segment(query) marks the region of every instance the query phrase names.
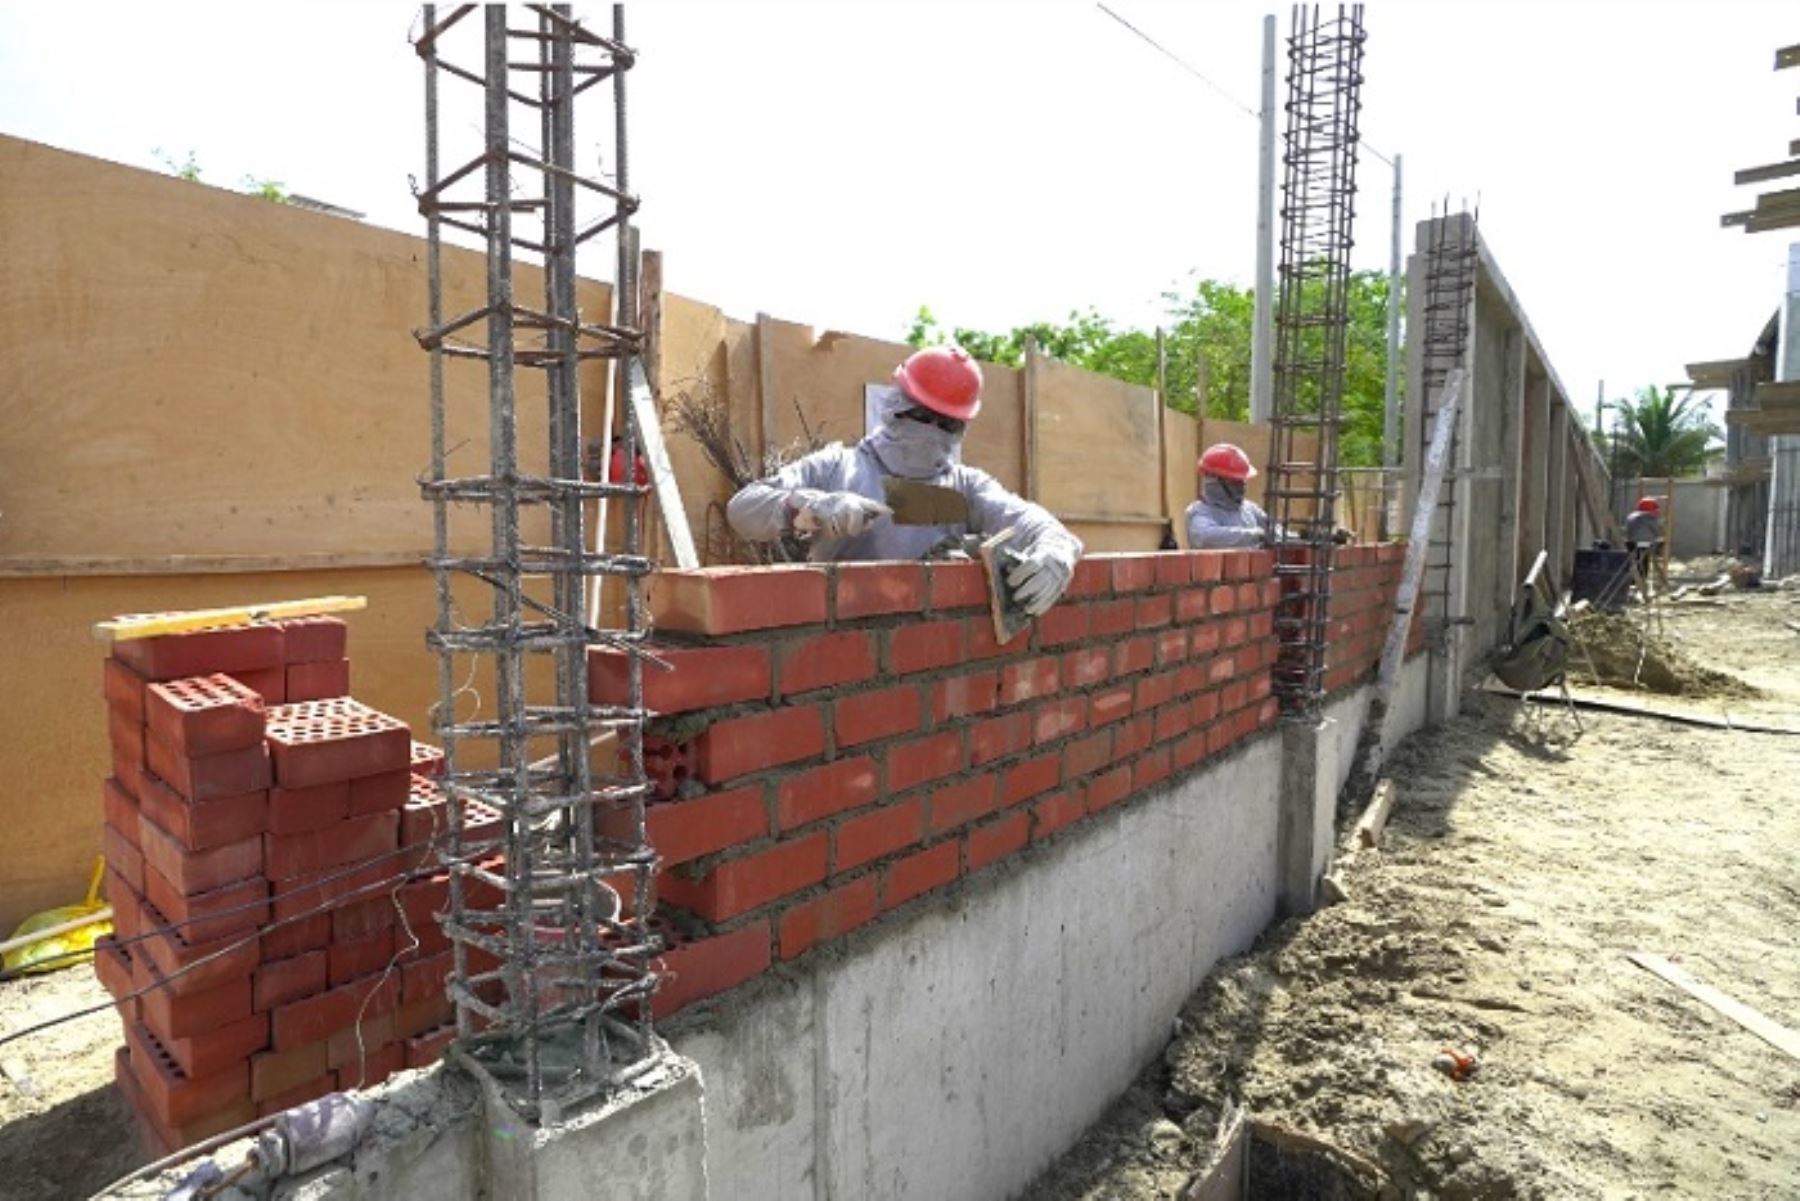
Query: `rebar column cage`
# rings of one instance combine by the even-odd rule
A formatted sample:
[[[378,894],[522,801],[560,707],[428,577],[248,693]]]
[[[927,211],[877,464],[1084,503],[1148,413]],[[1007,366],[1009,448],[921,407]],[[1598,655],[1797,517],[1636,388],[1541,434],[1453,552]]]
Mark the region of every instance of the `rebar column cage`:
[[[421,488],[433,507],[436,621],[426,638],[440,660],[433,727],[444,744],[449,821],[440,856],[446,871],[459,1058],[492,1080],[522,1116],[544,1121],[626,1079],[649,1052],[653,943],[644,917],[653,858],[645,842],[640,643],[644,626],[641,580],[652,566],[639,549],[643,488],[583,479],[580,366],[607,359],[624,379],[638,350],[626,133],[625,78],[635,56],[625,43],[622,6],[614,6],[609,37],[585,28],[564,5],[427,7],[414,46],[424,63],[428,165],[417,199],[428,230],[429,325],[416,335],[430,357],[431,472]],[[611,323],[584,319],[577,302],[576,251],[609,229],[618,240],[617,317]],[[485,295],[481,306],[446,318],[442,239],[446,226],[474,235],[486,249]],[[610,181],[576,170],[576,99],[611,81]],[[479,90],[482,140],[445,166],[440,159],[440,80]],[[630,659],[628,701],[617,708],[590,704],[585,655],[597,643],[623,648]],[[623,628],[598,630],[585,621],[584,590],[599,575],[625,580]],[[457,361],[486,364],[487,408],[447,406],[446,368]],[[624,511],[622,548],[608,552],[590,538],[589,502],[614,497]],[[541,308],[515,295],[515,253],[520,250],[542,261],[544,290]],[[461,526],[452,542],[451,506],[470,506],[486,515],[490,546]],[[476,455],[484,423],[488,454],[486,473],[451,475],[450,459]],[[470,592],[491,599],[491,610],[465,621],[462,606]],[[638,432],[627,417],[622,436],[624,461],[635,462]],[[519,435],[541,429],[548,437],[532,448]],[[598,757],[594,740],[608,730],[616,737]],[[584,224],[576,199],[595,209]]]
[[[1271,426],[1271,452],[1266,489],[1270,520],[1269,533],[1281,595],[1275,623],[1279,647],[1272,684],[1287,719],[1316,720],[1323,696],[1337,494],[1337,444],[1344,376],[1364,41],[1361,4],[1337,7],[1335,16],[1323,17],[1318,5],[1293,8],[1289,36],[1281,234]]]
[[[1475,216],[1463,211],[1451,216],[1447,197],[1441,209],[1433,205],[1433,220],[1426,225],[1425,269],[1420,336],[1421,393],[1416,462],[1424,463],[1450,374],[1464,365],[1470,333],[1478,247]],[[1452,612],[1453,551],[1456,543],[1455,514],[1461,448],[1460,419],[1452,429],[1444,480],[1426,549],[1416,607],[1424,624],[1426,645],[1431,655],[1440,656],[1446,651],[1450,627],[1459,620]],[[1459,411],[1466,413],[1471,406],[1466,395]]]

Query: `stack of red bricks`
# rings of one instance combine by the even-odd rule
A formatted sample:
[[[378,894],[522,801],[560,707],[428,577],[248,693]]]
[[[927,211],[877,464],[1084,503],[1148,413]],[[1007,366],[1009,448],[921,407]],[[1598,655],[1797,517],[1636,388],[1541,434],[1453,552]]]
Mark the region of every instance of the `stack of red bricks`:
[[[101,981],[120,1002],[126,1041],[116,1057],[116,1079],[159,1145],[173,1148],[339,1088],[374,1084],[395,1070],[433,1060],[449,1037],[443,948],[434,917],[432,880],[401,884],[400,876],[428,862],[429,846],[403,844],[402,837],[436,821],[413,778],[415,760],[429,771],[432,754],[416,754],[407,725],[349,699],[345,625],[334,618],[310,619],[118,642],[104,669],[114,771],[104,786],[104,851],[116,932],[96,947]]]
[[[1325,683],[1326,693],[1334,693],[1364,681],[1377,670],[1394,615],[1396,599],[1405,553],[1405,545],[1388,543],[1340,548],[1333,553]],[[1407,651],[1409,656],[1423,649],[1424,624],[1415,619],[1410,626]]]
[[[683,720],[652,723],[651,758],[692,771],[684,787],[666,770],[647,812],[649,841],[663,860],[658,893],[677,940],[657,1002],[659,1016],[728,988],[899,906],[1027,848],[1229,750],[1277,719],[1269,685],[1277,586],[1266,551],[1094,556],[1081,563],[1065,599],[1010,644],[996,643],[979,564],[871,564],[667,572],[654,578],[651,593],[658,654],[675,669],[643,671],[646,707]],[[625,661],[619,652],[596,650],[590,656],[590,693],[597,703],[619,704],[625,696]],[[658,729],[697,731],[674,747],[660,745]]]

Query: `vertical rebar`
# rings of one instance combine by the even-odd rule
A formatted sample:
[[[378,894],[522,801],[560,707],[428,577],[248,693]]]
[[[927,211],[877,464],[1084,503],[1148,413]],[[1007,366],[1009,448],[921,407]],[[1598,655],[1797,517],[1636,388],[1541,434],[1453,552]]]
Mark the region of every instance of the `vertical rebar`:
[[[423,491],[433,504],[438,615],[427,641],[439,655],[439,699],[433,722],[446,747],[450,831],[443,852],[451,906],[443,924],[456,952],[452,986],[463,1058],[491,1077],[526,1117],[543,1118],[607,1089],[650,1049],[651,939],[645,907],[653,855],[645,843],[640,650],[644,627],[640,579],[651,569],[638,544],[645,490],[633,478],[583,480],[580,369],[583,360],[613,360],[629,372],[636,347],[631,198],[624,169],[623,74],[634,62],[616,10],[611,39],[583,28],[566,5],[534,4],[535,29],[509,29],[504,5],[484,6],[480,70],[451,72],[482,87],[484,135],[480,153],[453,171],[442,172],[438,89],[441,43],[475,5],[459,5],[444,19],[430,6],[416,47],[426,66],[427,180],[418,202],[429,226],[429,327],[418,336],[431,355],[432,467]],[[447,471],[446,362],[486,363],[488,460],[486,474],[457,478]],[[577,171],[574,103],[588,85],[611,76],[614,84],[617,176],[608,184]],[[585,240],[609,228],[619,240],[621,318],[606,326],[581,321],[576,252]],[[443,312],[440,235],[445,224],[480,236],[486,251],[486,297],[481,308],[448,320]],[[597,706],[588,697],[587,654],[597,642],[628,654],[632,686],[625,705]],[[624,628],[603,629],[584,614],[585,584],[600,574],[625,577],[629,596]],[[494,672],[489,715],[458,716],[455,658],[461,654]],[[627,537],[623,549],[588,548],[588,503],[603,496],[622,503]],[[477,553],[452,544],[447,512],[453,502],[488,507],[490,547]],[[543,311],[519,302],[514,293],[514,246],[543,255]],[[450,583],[458,572],[492,591],[492,608],[482,625],[461,624]],[[521,409],[520,371],[545,372],[543,466],[531,448],[536,408]],[[591,747],[609,729],[621,736],[625,765],[597,780]],[[510,114],[514,104],[538,109],[539,151],[527,146]],[[598,195],[611,214],[583,227],[577,198]],[[610,882],[630,875],[634,904],[624,907]],[[487,334],[479,345],[460,336],[482,320]],[[486,754],[458,757],[465,740],[486,744]],[[539,172],[537,194],[528,197],[521,174]],[[479,197],[452,194],[481,179]],[[627,436],[626,461],[635,462],[635,438]],[[476,840],[476,824],[499,835]]]
[[[1273,672],[1274,689],[1289,720],[1317,720],[1323,699],[1337,493],[1337,443],[1344,378],[1363,57],[1362,5],[1338,6],[1335,18],[1322,19],[1318,6],[1295,6],[1290,33],[1279,293],[1277,305],[1271,457],[1266,488],[1276,574],[1283,592],[1275,621],[1279,652]],[[1310,454],[1304,437],[1313,436]]]

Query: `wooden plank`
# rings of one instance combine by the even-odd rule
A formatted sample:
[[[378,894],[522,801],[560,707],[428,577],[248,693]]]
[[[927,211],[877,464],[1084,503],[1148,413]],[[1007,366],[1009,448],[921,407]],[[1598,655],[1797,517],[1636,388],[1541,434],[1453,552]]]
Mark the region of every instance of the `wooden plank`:
[[[1778,49],[1775,56],[1775,71],[1800,66],[1800,43]]]
[[[1389,817],[1397,795],[1397,787],[1392,779],[1384,778],[1377,783],[1372,800],[1356,823],[1355,831],[1358,842],[1364,847],[1377,847],[1380,843],[1382,832]]]
[[[128,615],[95,623],[92,629],[96,639],[108,642],[126,641],[220,626],[239,626],[284,619],[363,610],[368,606],[363,596],[326,596],[321,597],[171,613]]]
[[[1740,210],[1721,215],[1720,222],[1722,228],[1729,228],[1747,225],[1755,215],[1754,210]]]
[[[1382,719],[1374,733],[1377,746],[1385,729],[1385,709],[1397,681],[1422,581],[1432,525],[1448,465],[1452,433],[1457,423],[1467,379],[1465,369],[1457,368],[1450,373],[1438,408],[1416,497],[1395,611],[1385,642],[1378,675],[1376,700],[1383,710]]]
[[[1739,185],[1766,181],[1800,175],[1800,158],[1767,165],[1735,171],[1734,184]]]
[[[758,380],[758,408],[760,425],[762,461],[767,461],[768,457],[779,445],[776,420],[777,407],[773,318],[770,314],[758,312],[756,320],[756,341]]]
[[[314,554],[226,555],[101,556],[84,555],[31,557],[27,556],[0,556],[0,578],[99,576],[171,576],[362,569],[421,566],[432,552],[421,549],[412,551],[332,552]]]
[[[1036,360],[1034,385],[1037,433],[1035,442],[1037,501],[1058,514],[1073,512],[1161,519],[1163,509],[1156,395],[1152,389],[1103,376],[1039,355]]]
[[[1205,1165],[1195,1172],[1184,1186],[1180,1195],[1182,1201],[1243,1201],[1247,1194],[1249,1174],[1249,1141],[1245,1108],[1229,1106],[1223,1114]]]
[[[1039,374],[1040,354],[1033,339],[1026,338],[1022,383],[1023,393],[1023,431],[1024,498],[1038,502],[1041,497],[1039,474],[1039,391],[1040,383]]]
[[[641,360],[632,360],[629,402],[676,564],[681,570],[699,567],[699,559],[661,428],[660,421]]]
[[[1800,226],[1800,207],[1792,210],[1783,211],[1766,216],[1759,214],[1746,223],[1744,227],[1747,233],[1767,232]]]
[[[1800,1033],[1776,1022],[1752,1007],[1694,978],[1684,970],[1663,957],[1641,952],[1633,952],[1626,955],[1631,962],[1671,984],[1725,1016],[1793,1059],[1800,1060]]]

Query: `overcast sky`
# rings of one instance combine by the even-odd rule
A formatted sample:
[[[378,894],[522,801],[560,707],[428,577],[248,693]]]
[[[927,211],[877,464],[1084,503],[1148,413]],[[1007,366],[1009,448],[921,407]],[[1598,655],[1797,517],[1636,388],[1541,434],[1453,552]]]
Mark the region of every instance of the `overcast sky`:
[[[667,286],[746,318],[758,312],[895,339],[922,302],[947,322],[1001,328],[1091,305],[1127,324],[1155,324],[1162,292],[1195,275],[1250,282],[1255,264],[1256,121],[1086,2],[739,3],[633,3],[629,35],[643,56],[631,79],[632,184],[643,195],[644,244],[665,250]],[[1682,378],[1684,362],[1744,354],[1781,297],[1787,237],[1719,229],[1720,213],[1753,205],[1757,187],[1733,188],[1732,170],[1780,160],[1795,135],[1800,71],[1773,72],[1774,49],[1800,40],[1796,3],[1438,3],[1370,4],[1362,132],[1375,151],[1405,155],[1407,243],[1434,200],[1480,200],[1482,227],[1566,387],[1577,401]],[[0,131],[142,167],[193,151],[208,182],[235,187],[249,174],[367,213],[372,222],[421,233],[407,184],[423,163],[421,69],[406,40],[419,10],[392,4],[0,4]],[[1117,1],[1111,6],[1253,109],[1258,102],[1262,4]],[[1391,173],[1366,152],[1359,170],[1356,266],[1387,267]],[[591,157],[609,108],[601,101],[578,139]],[[599,247],[582,271],[609,277],[609,251]],[[453,120],[447,132],[473,148],[479,130]],[[596,26],[611,21],[604,5],[577,5]]]

